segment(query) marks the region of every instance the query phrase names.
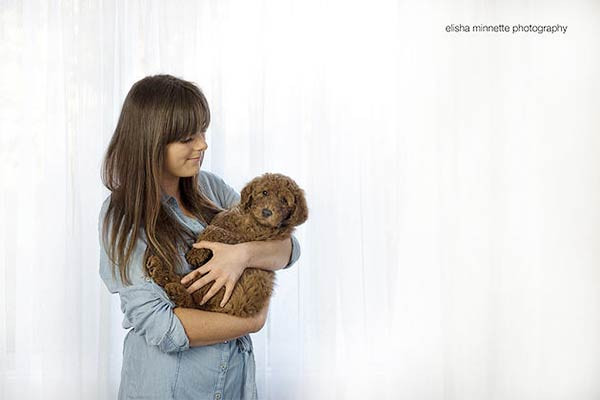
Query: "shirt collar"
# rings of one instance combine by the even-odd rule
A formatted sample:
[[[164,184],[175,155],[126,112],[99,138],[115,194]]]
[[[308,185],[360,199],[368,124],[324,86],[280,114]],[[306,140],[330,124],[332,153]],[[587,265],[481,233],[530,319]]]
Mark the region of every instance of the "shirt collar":
[[[163,191],[161,191],[161,202],[169,204],[170,203],[176,202],[175,198],[173,196],[169,195]]]

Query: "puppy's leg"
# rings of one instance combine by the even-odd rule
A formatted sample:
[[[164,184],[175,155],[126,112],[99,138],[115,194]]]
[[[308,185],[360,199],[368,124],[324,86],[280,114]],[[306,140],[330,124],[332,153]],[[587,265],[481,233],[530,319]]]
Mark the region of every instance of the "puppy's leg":
[[[187,308],[194,308],[195,306],[191,294],[188,293],[183,285],[179,283],[168,283],[165,287],[165,291],[169,297],[177,306]]]
[[[165,265],[162,262],[157,256],[151,255],[153,256],[149,256],[147,261],[146,266],[149,276],[160,286],[164,288],[168,283],[173,282],[179,282],[180,278],[174,273]]]

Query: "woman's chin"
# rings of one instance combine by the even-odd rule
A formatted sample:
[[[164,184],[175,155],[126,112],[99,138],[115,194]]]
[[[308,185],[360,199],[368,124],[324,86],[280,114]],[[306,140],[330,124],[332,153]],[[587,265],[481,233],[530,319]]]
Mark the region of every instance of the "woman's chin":
[[[181,178],[192,177],[199,174],[200,173],[200,169],[199,167],[195,167],[197,168],[188,169],[184,172],[186,173],[182,173],[178,176]]]

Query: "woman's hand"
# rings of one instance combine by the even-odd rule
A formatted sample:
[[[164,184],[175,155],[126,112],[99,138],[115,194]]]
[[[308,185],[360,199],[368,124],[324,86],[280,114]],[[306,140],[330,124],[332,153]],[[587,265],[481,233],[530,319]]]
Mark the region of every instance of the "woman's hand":
[[[181,283],[184,284],[198,277],[203,276],[186,289],[188,293],[192,293],[214,280],[215,282],[203,298],[200,304],[204,304],[225,285],[225,294],[220,305],[222,308],[227,303],[233,291],[235,285],[248,264],[248,250],[244,243],[237,244],[233,245],[217,242],[200,241],[192,246],[198,248],[206,248],[211,250],[213,254],[212,258],[204,265],[191,272],[182,278]]]

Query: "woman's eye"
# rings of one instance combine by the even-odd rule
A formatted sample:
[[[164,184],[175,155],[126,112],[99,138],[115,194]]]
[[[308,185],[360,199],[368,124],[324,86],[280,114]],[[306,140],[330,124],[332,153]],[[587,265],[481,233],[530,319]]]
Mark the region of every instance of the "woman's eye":
[[[201,132],[201,133],[192,134],[192,135],[185,139],[181,140],[180,139],[180,143],[188,143],[192,141],[197,137],[201,137],[204,138],[205,136],[205,132]]]
[[[268,193],[267,191],[263,191],[262,193],[265,197],[266,195],[267,197]]]

